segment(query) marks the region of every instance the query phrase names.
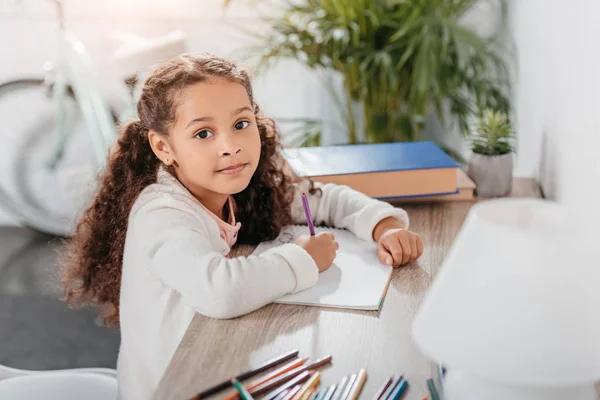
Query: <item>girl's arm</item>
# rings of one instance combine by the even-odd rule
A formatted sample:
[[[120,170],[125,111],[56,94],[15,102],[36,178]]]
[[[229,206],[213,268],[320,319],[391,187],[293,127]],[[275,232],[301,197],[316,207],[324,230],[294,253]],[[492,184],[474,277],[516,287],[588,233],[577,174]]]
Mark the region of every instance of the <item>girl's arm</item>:
[[[155,205],[151,203],[143,206],[130,220],[132,240],[135,244],[137,254],[145,254],[151,262],[146,266],[150,273],[169,287],[181,294],[184,302],[201,314],[215,318],[233,318],[258,309],[287,293],[303,290],[314,285],[318,279],[318,270],[314,260],[302,247],[294,244],[287,244],[267,251],[257,256],[241,257],[229,259],[211,245],[208,235],[208,229],[202,219],[177,207],[168,209],[163,205]]]
[[[394,207],[387,203],[373,199],[346,186],[331,184],[325,184],[315,183],[315,188],[321,188],[321,194],[317,193],[311,196],[308,192],[309,184],[308,180],[303,180],[296,184],[295,198],[292,207],[292,215],[294,219],[294,223],[305,224],[306,220],[301,199],[301,195],[304,191],[308,197],[314,223],[335,227],[348,229],[363,240],[372,241],[374,229],[379,222],[389,217],[393,218],[398,221],[398,226],[404,229],[408,229],[409,221],[407,213],[402,209]]]

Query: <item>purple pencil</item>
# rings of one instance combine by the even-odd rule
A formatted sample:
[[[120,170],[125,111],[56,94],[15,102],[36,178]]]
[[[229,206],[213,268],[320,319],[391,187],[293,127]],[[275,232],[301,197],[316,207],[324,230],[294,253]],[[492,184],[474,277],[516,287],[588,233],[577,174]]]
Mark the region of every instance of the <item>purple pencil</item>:
[[[303,193],[302,196],[302,200],[307,221],[308,226],[311,236],[315,236],[315,231],[312,219],[312,217],[307,197],[305,193]]]

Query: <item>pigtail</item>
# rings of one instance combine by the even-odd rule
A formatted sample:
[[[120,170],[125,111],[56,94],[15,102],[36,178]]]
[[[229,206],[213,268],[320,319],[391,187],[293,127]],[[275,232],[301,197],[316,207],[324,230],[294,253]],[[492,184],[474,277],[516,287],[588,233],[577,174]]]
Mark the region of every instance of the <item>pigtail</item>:
[[[94,304],[101,306],[105,325],[119,325],[119,302],[123,255],[129,215],[135,201],[144,188],[155,182],[160,162],[151,149],[148,139],[148,129],[138,120],[129,123],[124,127],[115,148],[109,157],[107,166],[101,178],[100,187],[90,207],[86,209],[76,228],[74,235],[69,239],[59,259],[59,269],[65,293],[65,300],[71,305]]]

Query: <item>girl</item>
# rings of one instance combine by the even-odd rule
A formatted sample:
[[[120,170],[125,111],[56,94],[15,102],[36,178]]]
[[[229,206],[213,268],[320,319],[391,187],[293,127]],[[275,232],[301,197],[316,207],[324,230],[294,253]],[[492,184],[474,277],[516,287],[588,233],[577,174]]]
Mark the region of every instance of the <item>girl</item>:
[[[71,303],[87,302],[102,306],[105,325],[120,325],[121,344],[117,368],[121,399],[149,399],[196,311],[212,318],[233,318],[253,311],[287,293],[301,291],[315,284],[319,274],[331,265],[338,247],[332,233],[303,237],[295,243],[272,249],[258,256],[228,258],[227,254],[235,243],[255,244],[276,238],[284,225],[306,222],[299,194],[307,191],[315,223],[347,228],[363,239],[379,242],[378,255],[383,262],[397,266],[416,259],[422,254],[423,245],[419,236],[407,230],[408,220],[405,211],[372,199],[347,187],[332,185],[314,185],[306,180],[293,179],[282,170],[278,133],[272,120],[263,117],[254,101],[249,77],[246,71],[230,61],[204,54],[179,56],[159,67],[146,81],[137,107],[139,119],[126,125],[109,160],[93,203],[85,212],[68,244],[60,264],[67,300]]]

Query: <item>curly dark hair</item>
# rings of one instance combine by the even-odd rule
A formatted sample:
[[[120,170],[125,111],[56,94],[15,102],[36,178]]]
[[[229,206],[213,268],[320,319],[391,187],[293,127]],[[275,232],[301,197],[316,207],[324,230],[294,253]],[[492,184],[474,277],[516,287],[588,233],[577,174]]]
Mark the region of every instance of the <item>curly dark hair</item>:
[[[254,101],[250,78],[246,70],[234,63],[209,54],[191,55],[185,54],[168,61],[159,67],[145,82],[137,108],[139,119],[131,122],[124,126],[116,144],[109,155],[107,165],[100,177],[100,186],[90,206],[84,211],[72,237],[68,239],[59,259],[60,278],[65,292],[65,300],[71,305],[95,305],[101,308],[100,313],[106,326],[119,325],[119,299],[123,256],[129,215],[135,201],[144,188],[156,182],[160,162],[151,149],[148,138],[149,129],[166,136],[175,119],[176,108],[183,90],[189,86],[216,77],[224,77],[244,86],[253,105],[261,140],[261,154],[257,169],[246,189],[234,196],[237,206],[236,216],[243,224],[238,237],[238,243],[253,244],[276,238],[283,226],[291,223],[291,204],[293,200],[293,177],[282,170],[279,134],[274,121],[261,115],[258,107]],[[175,173],[171,167],[165,167],[174,177]]]

